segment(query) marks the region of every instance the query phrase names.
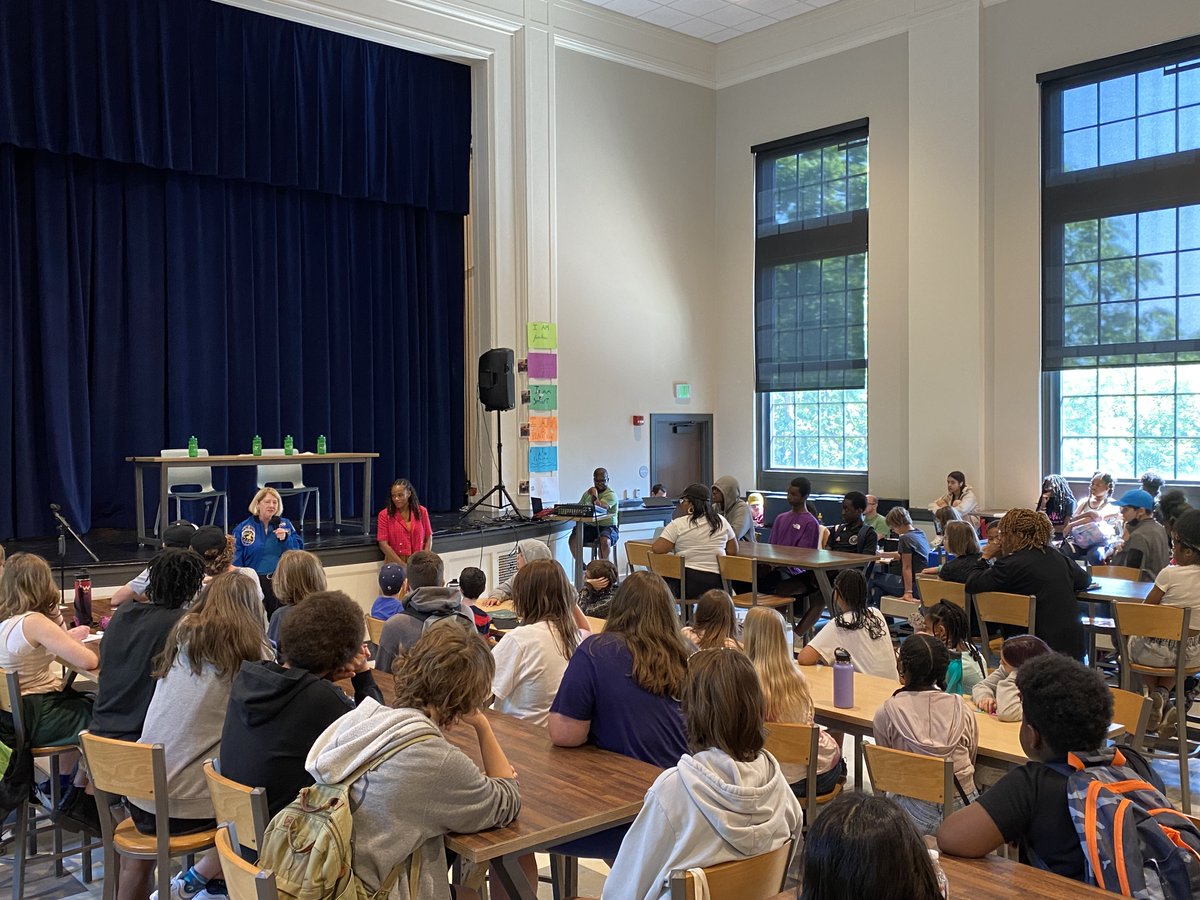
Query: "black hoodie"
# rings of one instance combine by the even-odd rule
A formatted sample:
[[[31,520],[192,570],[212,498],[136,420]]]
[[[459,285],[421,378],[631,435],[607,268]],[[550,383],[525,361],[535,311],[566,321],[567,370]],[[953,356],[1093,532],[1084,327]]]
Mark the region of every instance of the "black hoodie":
[[[382,702],[382,696],[370,671],[354,676],[355,702],[351,701],[338,686],[303,669],[283,667],[272,661],[248,661],[243,663],[233,682],[220,746],[220,767],[222,774],[243,785],[265,788],[270,814],[274,815],[295,799],[301,789],[315,783],[305,768],[305,760],[316,738],[331,724],[368,696]]]

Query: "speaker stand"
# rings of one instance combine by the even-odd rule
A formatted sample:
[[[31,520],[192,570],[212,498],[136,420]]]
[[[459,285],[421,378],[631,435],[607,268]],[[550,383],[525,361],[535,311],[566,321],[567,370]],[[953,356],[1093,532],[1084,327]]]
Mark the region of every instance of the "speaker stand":
[[[469,517],[479,507],[485,504],[488,508],[497,510],[501,515],[523,521],[528,519],[519,509],[504,485],[502,459],[501,411],[496,409],[496,445],[497,453],[498,479],[495,485],[460,516],[460,521]],[[486,503],[493,496],[497,497],[498,503]],[[505,509],[511,509],[511,513],[505,513]]]

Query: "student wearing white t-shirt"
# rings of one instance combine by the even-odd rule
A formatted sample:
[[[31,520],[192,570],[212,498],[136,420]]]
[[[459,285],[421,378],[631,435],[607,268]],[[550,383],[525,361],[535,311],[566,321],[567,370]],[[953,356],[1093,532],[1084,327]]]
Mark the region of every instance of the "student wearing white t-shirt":
[[[655,553],[672,553],[684,557],[686,572],[686,588],[688,598],[695,598],[709,590],[723,588],[717,557],[724,555],[737,555],[737,539],[728,521],[712,507],[710,489],[703,484],[693,483],[683,491],[678,507],[679,515],[667,525],[653,543],[651,549]]]
[[[878,609],[869,606],[867,602],[867,585],[864,577],[858,569],[841,571],[834,584],[834,602],[839,615],[824,626],[800,652],[796,661],[801,665],[833,665],[835,649],[843,648],[849,652],[855,671],[899,682],[896,658],[892,645],[887,621]]]
[[[577,605],[575,594],[561,565],[556,560],[533,560],[517,572],[512,585],[515,612],[522,621],[521,626],[505,634],[493,650],[496,669],[493,681],[494,709],[542,726],[547,725],[550,707],[556,695],[569,659],[583,638],[590,633],[589,623]]]

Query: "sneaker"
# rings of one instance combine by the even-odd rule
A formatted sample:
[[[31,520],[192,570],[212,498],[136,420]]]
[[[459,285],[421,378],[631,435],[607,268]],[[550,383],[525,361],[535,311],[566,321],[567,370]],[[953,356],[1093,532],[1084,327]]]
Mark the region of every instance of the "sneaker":
[[[96,836],[102,833],[97,805],[94,797],[86,793],[83,788],[72,785],[64,793],[57,808],[50,813],[50,820],[56,825],[68,832],[81,832],[91,836]]]
[[[172,879],[170,887],[170,895],[169,900],[228,900],[227,895],[211,893],[206,886],[195,893],[189,892],[184,877],[185,873],[181,872]],[[149,900],[158,900],[159,893],[156,889],[150,896]]]
[[[1153,732],[1157,732],[1162,722],[1165,702],[1167,698],[1166,692],[1157,689],[1150,691],[1151,708],[1147,724],[1147,731]]]

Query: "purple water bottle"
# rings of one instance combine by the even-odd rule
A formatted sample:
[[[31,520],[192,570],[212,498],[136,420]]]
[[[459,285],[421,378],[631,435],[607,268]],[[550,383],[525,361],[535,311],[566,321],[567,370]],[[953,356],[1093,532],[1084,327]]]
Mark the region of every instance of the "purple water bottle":
[[[843,648],[839,647],[835,649],[833,670],[834,676],[833,703],[836,708],[849,709],[854,706],[854,685],[853,678],[854,670],[849,652]]]

